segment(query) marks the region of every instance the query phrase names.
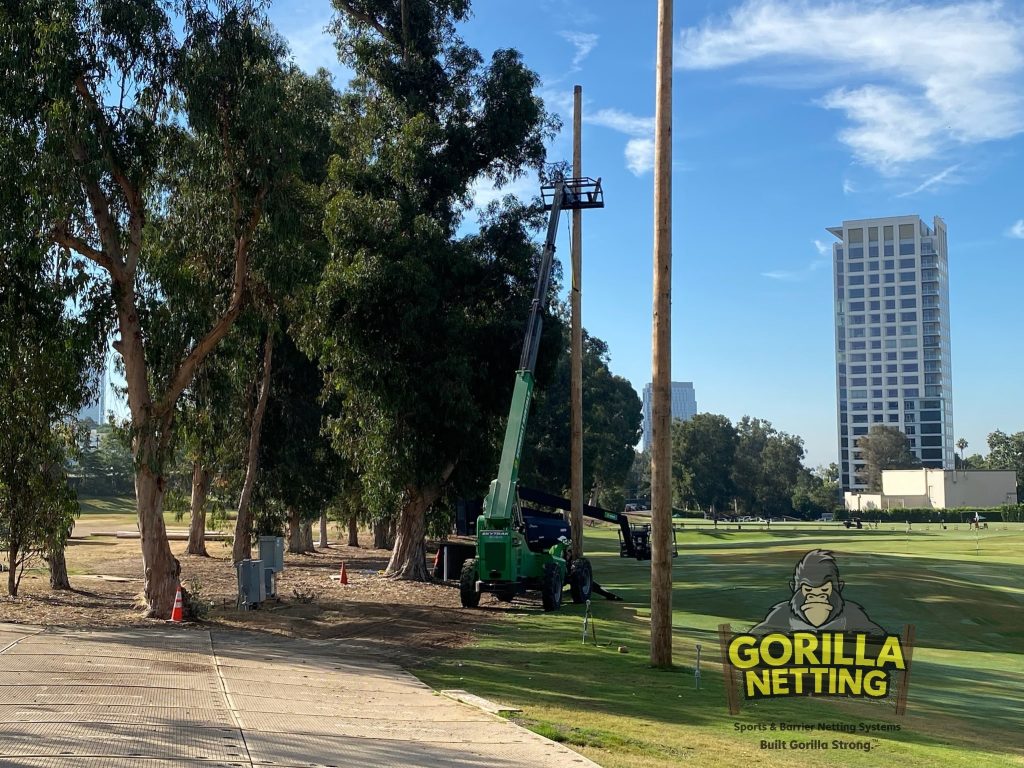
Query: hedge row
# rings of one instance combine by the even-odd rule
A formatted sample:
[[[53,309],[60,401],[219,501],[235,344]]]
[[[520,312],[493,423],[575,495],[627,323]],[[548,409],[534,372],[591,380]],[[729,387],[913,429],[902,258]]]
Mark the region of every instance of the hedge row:
[[[941,521],[952,522],[966,522],[972,519],[976,513],[985,518],[985,522],[1024,522],[1024,504],[982,508],[975,507],[967,508],[935,509],[929,508],[906,508],[898,507],[883,509],[850,510],[837,513],[836,518],[840,520],[859,517],[863,520],[878,520],[884,522],[937,522]]]

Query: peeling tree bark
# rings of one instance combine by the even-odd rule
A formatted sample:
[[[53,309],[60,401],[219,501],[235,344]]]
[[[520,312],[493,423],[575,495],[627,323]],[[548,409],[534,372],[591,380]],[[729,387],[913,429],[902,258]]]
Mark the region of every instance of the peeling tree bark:
[[[317,544],[317,548],[329,548],[328,533],[328,523],[327,514],[325,510],[321,515],[319,521],[319,540]]]
[[[374,539],[373,547],[376,549],[391,549],[392,543],[389,538],[390,521],[375,521],[372,526]]]
[[[213,474],[203,467],[199,461],[194,462],[192,485],[189,537],[187,548],[187,553],[193,555],[208,556],[205,541],[206,513],[206,501]]]
[[[268,330],[264,348],[264,354],[262,378],[257,406],[254,412],[250,429],[250,437],[247,452],[247,468],[238,507],[232,554],[233,563],[237,564],[240,560],[251,558],[252,520],[251,501],[258,469],[262,422],[269,397],[271,374],[273,343],[272,333]]]
[[[50,586],[52,590],[71,591],[71,587],[67,570],[64,548],[63,546],[48,553],[46,557],[49,568]]]

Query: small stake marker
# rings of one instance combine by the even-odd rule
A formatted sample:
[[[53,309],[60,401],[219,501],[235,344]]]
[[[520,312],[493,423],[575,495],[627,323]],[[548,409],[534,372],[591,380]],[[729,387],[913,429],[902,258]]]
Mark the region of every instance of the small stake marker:
[[[343,585],[348,585],[348,580],[346,566],[345,562],[342,562],[340,570],[339,583]]]
[[[698,643],[696,646],[696,664],[694,672],[695,684],[697,690],[701,690],[701,671],[700,667],[701,659],[701,652],[702,646]]]

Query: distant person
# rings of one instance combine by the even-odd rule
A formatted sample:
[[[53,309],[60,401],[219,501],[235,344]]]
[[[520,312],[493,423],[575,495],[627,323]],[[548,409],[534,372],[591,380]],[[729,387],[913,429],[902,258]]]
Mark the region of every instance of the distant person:
[[[907,520],[906,527],[906,532],[907,534],[911,533],[912,527],[911,525],[911,521]]]

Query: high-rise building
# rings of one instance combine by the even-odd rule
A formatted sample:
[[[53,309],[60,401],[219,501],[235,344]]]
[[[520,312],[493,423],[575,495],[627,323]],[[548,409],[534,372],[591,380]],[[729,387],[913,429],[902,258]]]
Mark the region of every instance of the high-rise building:
[[[912,450],[925,467],[954,469],[953,411],[951,385],[947,242],[946,224],[937,216],[931,228],[917,215],[844,221],[842,226],[827,228],[840,242],[833,244],[836,327],[836,358],[840,481],[845,490],[860,490],[866,486],[857,476],[864,464],[856,442],[878,424],[899,428],[907,436]]]
[[[107,391],[109,380],[108,370],[105,366],[90,396],[90,401],[79,410],[78,417],[79,422],[90,418],[98,427],[107,423],[107,411],[108,404]]]
[[[692,382],[671,382],[671,417],[673,421],[678,420],[686,421],[696,415],[697,409],[694,388]],[[649,451],[651,444],[651,412],[653,392],[652,384],[647,383],[643,391],[643,430],[642,447],[644,451]]]

